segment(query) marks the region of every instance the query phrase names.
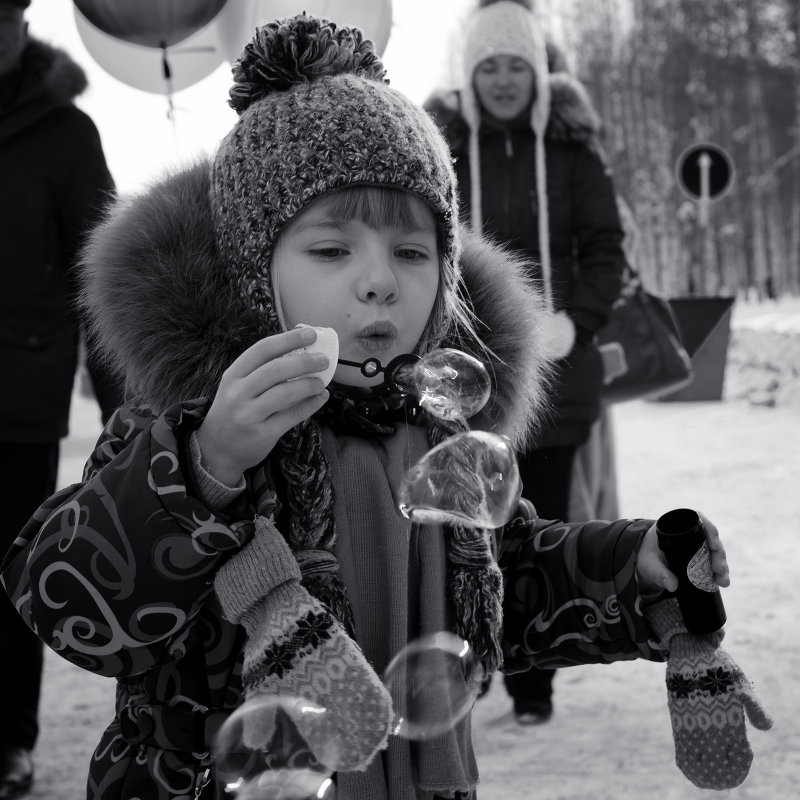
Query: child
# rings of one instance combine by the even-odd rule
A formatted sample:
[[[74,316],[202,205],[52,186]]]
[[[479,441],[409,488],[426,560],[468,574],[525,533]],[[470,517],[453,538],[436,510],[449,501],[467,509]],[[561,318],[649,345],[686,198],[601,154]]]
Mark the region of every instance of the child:
[[[294,352],[313,343],[316,333],[302,324],[335,328],[342,360],[363,363],[453,345],[490,365],[494,400],[470,423],[522,442],[539,406],[545,369],[537,349],[538,296],[522,278],[522,265],[459,229],[453,173],[445,144],[427,115],[385,84],[382,64],[358,31],[302,15],[260,28],[235,67],[231,103],[241,116],[213,159],[167,179],[136,200],[116,205],[87,248],[85,298],[100,339],[125,373],[134,401],[111,419],[85,469],[84,480],[51,497],[24,529],[5,560],[3,580],[20,613],[49,645],[72,663],[118,680],[116,712],[91,761],[88,798],[222,798],[210,746],[219,724],[250,695],[302,696],[327,708],[319,741],[342,744],[334,782],[339,800],[474,798],[478,778],[467,717],[439,738],[414,743],[390,735],[393,708],[378,675],[409,641],[445,629],[470,641],[479,657],[478,677],[505,658],[506,668],[666,657],[643,613],[644,605],[677,582],[658,554],[652,522],[640,520],[569,525],[542,521],[524,500],[505,529],[490,533],[431,524],[413,525],[398,513],[395,497],[401,476],[428,448],[462,426],[432,419],[390,381],[339,363],[330,387],[312,374],[329,366],[325,356]],[[725,555],[714,525],[706,523],[716,581],[728,585]]]

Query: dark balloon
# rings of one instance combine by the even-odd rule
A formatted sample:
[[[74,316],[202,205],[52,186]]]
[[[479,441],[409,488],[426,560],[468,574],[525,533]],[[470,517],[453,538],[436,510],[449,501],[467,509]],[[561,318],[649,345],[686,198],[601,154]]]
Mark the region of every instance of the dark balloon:
[[[213,20],[225,4],[226,0],[136,0],[135,4],[127,0],[74,0],[75,5],[91,24],[112,37],[134,44],[158,48],[172,46],[186,39]]]

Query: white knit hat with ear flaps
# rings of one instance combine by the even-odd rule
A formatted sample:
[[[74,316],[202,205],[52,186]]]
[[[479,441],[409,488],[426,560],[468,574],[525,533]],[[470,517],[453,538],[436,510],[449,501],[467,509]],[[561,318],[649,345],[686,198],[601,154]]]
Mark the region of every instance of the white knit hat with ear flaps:
[[[548,306],[552,308],[552,296],[550,275],[549,219],[548,210],[544,137],[550,113],[550,94],[546,42],[542,26],[533,12],[531,2],[507,0],[484,2],[469,20],[464,50],[464,71],[462,113],[470,129],[469,150],[471,201],[471,223],[474,230],[479,231],[482,225],[480,161],[478,134],[480,123],[480,108],[473,84],[474,71],[483,60],[496,55],[508,55],[523,59],[534,69],[536,97],[531,109],[531,126],[536,136],[535,149],[539,239],[544,292]]]

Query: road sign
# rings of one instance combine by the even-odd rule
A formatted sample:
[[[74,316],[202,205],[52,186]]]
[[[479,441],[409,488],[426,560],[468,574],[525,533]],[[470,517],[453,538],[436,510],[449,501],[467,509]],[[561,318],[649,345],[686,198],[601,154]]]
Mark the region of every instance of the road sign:
[[[735,172],[732,159],[724,149],[714,143],[696,143],[685,149],[678,158],[676,165],[676,175],[679,187],[690,199],[700,199],[717,200],[724,196],[731,188]]]

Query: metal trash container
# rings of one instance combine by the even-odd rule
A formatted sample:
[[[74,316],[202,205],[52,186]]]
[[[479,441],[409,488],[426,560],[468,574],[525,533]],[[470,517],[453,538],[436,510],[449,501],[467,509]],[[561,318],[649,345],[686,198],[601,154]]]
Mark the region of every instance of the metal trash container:
[[[669,298],[669,302],[678,323],[683,344],[692,360],[695,376],[692,382],[678,391],[658,397],[658,401],[708,401],[721,400],[723,396],[724,376],[730,339],[730,323],[734,297],[692,297]]]

